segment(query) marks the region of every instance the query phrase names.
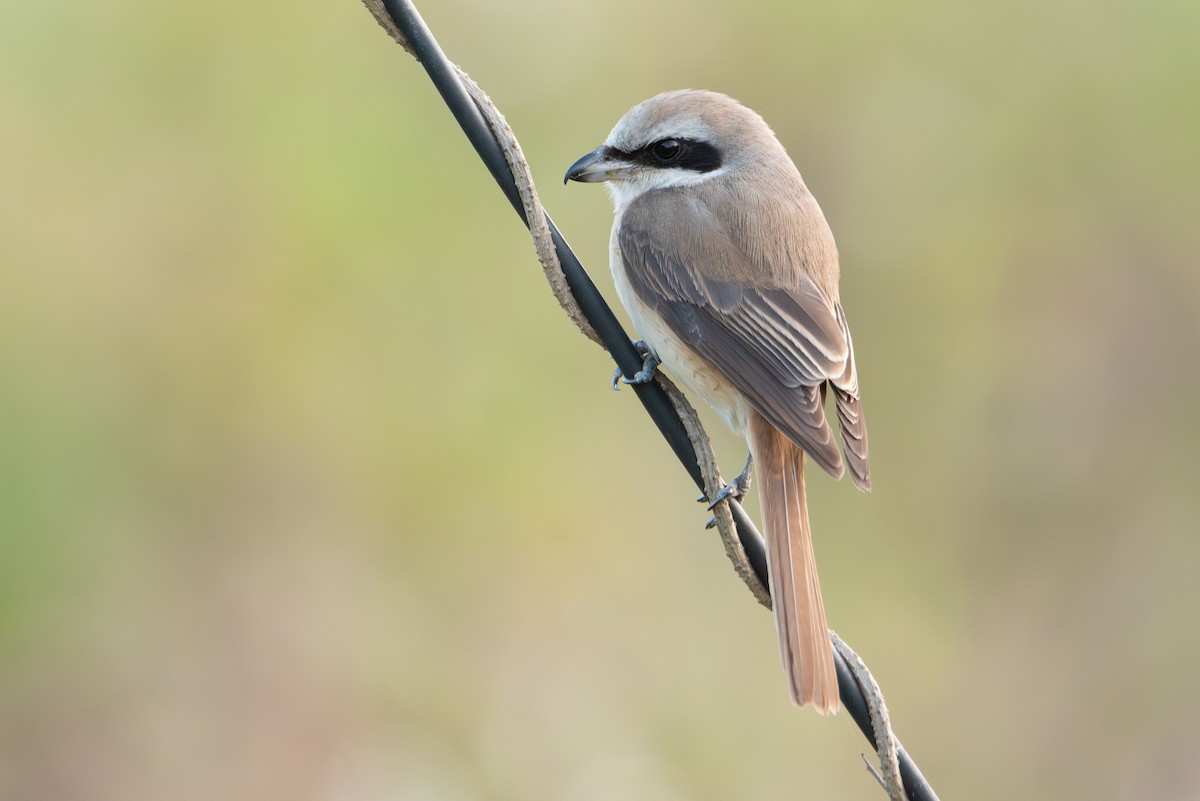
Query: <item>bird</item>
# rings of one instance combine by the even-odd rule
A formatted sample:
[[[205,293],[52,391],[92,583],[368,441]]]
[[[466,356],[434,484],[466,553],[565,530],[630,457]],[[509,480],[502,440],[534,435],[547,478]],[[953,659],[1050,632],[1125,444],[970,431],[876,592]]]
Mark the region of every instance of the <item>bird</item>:
[[[839,710],[837,675],[815,560],[805,489],[806,457],[837,479],[848,470],[854,486],[866,492],[871,486],[866,429],[850,332],[840,298],[838,250],[826,218],[781,142],[759,114],[724,94],[697,89],[661,93],[633,107],[620,119],[599,148],[581,157],[568,169],[563,182],[605,183],[613,200],[614,220],[610,242],[610,263],[617,293],[642,339],[644,368],[626,383],[648,382],[659,364],[692,394],[705,400],[734,432],[746,436],[750,454],[745,472],[722,491],[722,497],[747,493],[751,462],[755,470],[765,531],[769,583],[782,661],[793,703],[826,714]],[[832,391],[842,446],[841,451],[825,414],[826,395]]]

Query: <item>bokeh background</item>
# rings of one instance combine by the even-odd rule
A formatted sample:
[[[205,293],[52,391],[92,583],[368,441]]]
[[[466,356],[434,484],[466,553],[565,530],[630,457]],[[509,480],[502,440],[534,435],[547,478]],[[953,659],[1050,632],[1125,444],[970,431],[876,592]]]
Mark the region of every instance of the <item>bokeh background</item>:
[[[770,619],[734,576],[687,480],[629,392],[610,393],[608,358],[574,331],[551,299],[524,233],[419,69],[354,1],[65,2],[0,5],[0,799],[505,800],[882,798],[858,756],[867,746],[851,723],[789,708]],[[722,89],[764,113],[794,156],[837,233],[871,432],[875,492],[865,496],[817,475],[810,484],[813,518],[830,622],[868,660],[887,693],[897,730],[944,799],[1190,799],[1200,797],[1200,465],[1200,4],[1184,0],[859,3],[455,1],[420,5],[443,45],[496,99],[521,137],[548,207],[608,296],[606,194],[559,178],[632,104],[666,88]],[[715,438],[729,473],[741,465],[743,446],[722,431]]]

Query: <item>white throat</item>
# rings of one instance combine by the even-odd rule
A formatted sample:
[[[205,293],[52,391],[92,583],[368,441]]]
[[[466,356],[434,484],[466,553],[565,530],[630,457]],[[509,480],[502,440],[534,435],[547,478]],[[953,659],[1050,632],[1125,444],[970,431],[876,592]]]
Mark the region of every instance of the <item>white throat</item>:
[[[703,172],[681,168],[646,170],[629,179],[612,180],[605,183],[617,211],[622,210],[639,197],[652,190],[691,187],[719,177],[725,174],[728,169],[725,165],[714,170]]]

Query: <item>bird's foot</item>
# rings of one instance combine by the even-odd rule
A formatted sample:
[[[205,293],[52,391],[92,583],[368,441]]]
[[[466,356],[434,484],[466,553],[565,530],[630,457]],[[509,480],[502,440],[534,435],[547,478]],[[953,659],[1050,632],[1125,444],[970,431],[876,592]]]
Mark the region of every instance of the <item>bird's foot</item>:
[[[715,497],[706,508],[709,512],[719,504],[730,499],[741,501],[749,491],[751,485],[751,481],[753,464],[752,455],[748,455],[746,463],[743,469],[734,479],[719,490]],[[706,525],[706,529],[711,529],[717,524],[714,516]],[[708,500],[706,496],[702,495],[696,500],[703,503]]]
[[[614,371],[612,383],[612,388],[615,392],[619,389],[620,382],[628,385],[643,384],[651,382],[660,363],[658,359],[650,350],[648,346],[644,341],[639,340],[632,343],[643,358],[643,364],[641,369],[631,377],[625,377],[619,368]]]

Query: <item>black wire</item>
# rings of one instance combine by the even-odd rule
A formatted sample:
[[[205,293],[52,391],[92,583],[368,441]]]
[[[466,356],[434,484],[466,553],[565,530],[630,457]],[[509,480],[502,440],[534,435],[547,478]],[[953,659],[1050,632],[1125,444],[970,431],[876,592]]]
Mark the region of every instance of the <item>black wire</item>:
[[[385,9],[403,35],[478,154],[521,219],[528,225],[520,196],[501,149],[483,117],[458,78],[456,72],[412,3],[407,0],[382,0]],[[545,217],[567,282],[579,306],[625,376],[631,377],[642,368],[642,358],[552,220]],[[654,382],[630,386],[699,489],[705,489],[697,458],[683,424],[665,392]],[[841,655],[834,650],[841,702],[873,747],[877,748],[865,696]],[[751,566],[764,587],[768,586],[766,556],[762,537],[739,504],[730,503],[737,533]],[[909,801],[938,801],[937,796],[902,746],[897,742],[900,773]]]

